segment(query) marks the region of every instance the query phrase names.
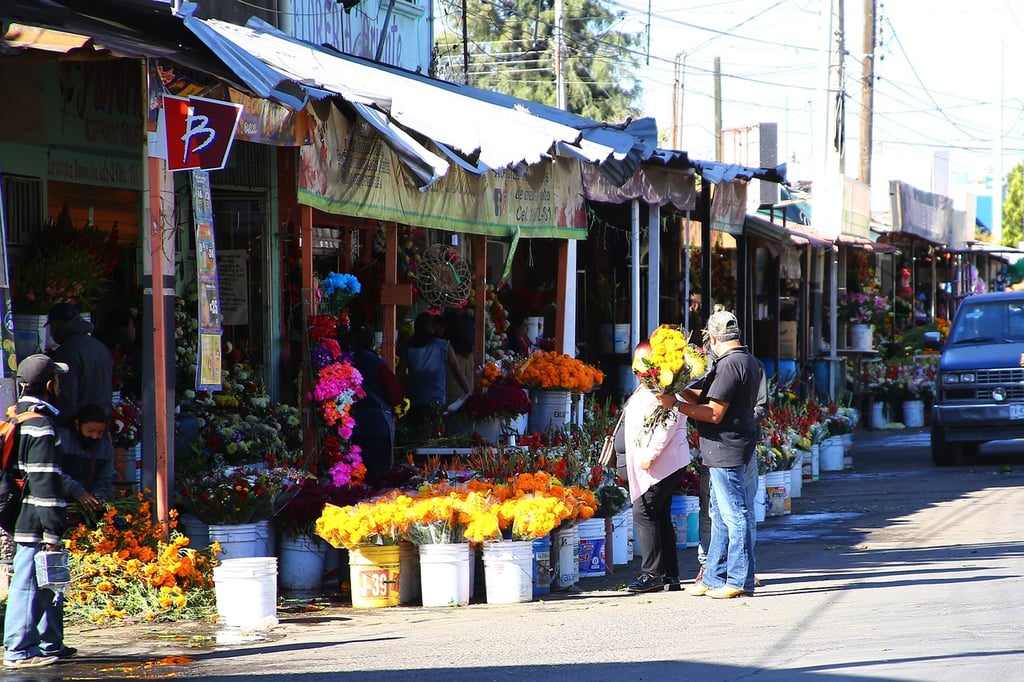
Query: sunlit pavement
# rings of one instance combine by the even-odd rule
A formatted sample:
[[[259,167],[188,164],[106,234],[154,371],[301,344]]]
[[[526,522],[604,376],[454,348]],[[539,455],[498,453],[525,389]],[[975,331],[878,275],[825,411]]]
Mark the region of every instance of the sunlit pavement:
[[[666,592],[631,596],[620,588],[638,573],[638,560],[615,567],[615,574],[581,580],[579,593],[554,594],[531,603],[502,606],[473,603],[464,608],[426,609],[416,607],[358,610],[331,601],[290,603],[279,611],[280,625],[265,633],[225,633],[212,624],[190,623],[98,628],[68,627],[67,642],[81,650],[78,658],[40,671],[5,675],[3,679],[156,679],[174,677],[218,680],[248,676],[308,682],[339,679],[436,680],[737,680],[866,679],[941,680],[1018,678],[1024,654],[1018,623],[1024,622],[1024,533],[1024,446],[1015,442],[987,445],[974,466],[937,469],[930,464],[927,429],[888,429],[855,433],[852,470],[822,473],[820,481],[806,482],[789,515],[770,517],[758,527],[758,575],[763,584],[754,597],[720,601]],[[695,549],[679,550],[683,578],[696,573]]]

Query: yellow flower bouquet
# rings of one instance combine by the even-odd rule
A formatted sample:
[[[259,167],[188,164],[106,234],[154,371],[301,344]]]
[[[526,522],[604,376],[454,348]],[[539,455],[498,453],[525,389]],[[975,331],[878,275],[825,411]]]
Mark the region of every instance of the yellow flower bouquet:
[[[396,544],[405,537],[406,530],[410,520],[409,512],[414,501],[407,495],[395,492],[387,495],[364,501],[352,506],[340,507],[330,504],[326,504],[322,513],[315,523],[315,533],[336,548],[354,549],[363,545],[391,545]]]
[[[531,388],[551,390],[565,390],[579,394],[590,392],[602,384],[605,375],[600,370],[571,356],[553,351],[535,351],[520,365],[515,370],[515,374],[520,383]]]
[[[703,350],[688,342],[687,335],[682,329],[668,325],[662,325],[650,336],[648,353],[637,352],[633,362],[632,368],[639,382],[657,395],[678,393],[703,376],[707,372],[708,364]],[[669,408],[659,407],[645,419],[644,430],[648,432],[657,426],[665,423],[671,414]]]

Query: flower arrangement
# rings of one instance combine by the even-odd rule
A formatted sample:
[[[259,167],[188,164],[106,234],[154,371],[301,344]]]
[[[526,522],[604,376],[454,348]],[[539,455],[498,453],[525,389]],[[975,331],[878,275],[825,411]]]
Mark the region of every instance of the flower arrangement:
[[[344,326],[348,327],[348,316],[347,307],[352,298],[361,291],[361,285],[358,279],[350,274],[340,274],[332,271],[320,281],[316,289],[318,298],[318,310],[322,314],[337,318]]]
[[[886,321],[889,311],[889,303],[885,298],[876,294],[851,292],[842,296],[839,302],[839,311],[840,317],[850,324],[863,324],[880,326]]]
[[[352,550],[364,545],[395,545],[404,538],[409,519],[406,510],[412,505],[412,499],[406,494],[395,491],[386,495],[363,501],[351,506],[341,507],[329,503],[324,506],[322,513],[314,524],[315,533],[334,547]]]
[[[299,489],[299,483],[310,474],[291,468],[266,469],[260,466],[248,465],[235,467],[224,467],[200,474],[182,482],[180,486],[181,501],[195,516],[205,523],[222,525],[251,523],[271,519]]]
[[[413,503],[407,511],[409,520],[407,528],[407,537],[416,544],[441,544],[465,542],[467,528],[474,520],[487,513],[490,503],[486,495],[479,492],[465,492],[449,489],[446,483],[439,487],[425,490]]]
[[[135,402],[128,398],[122,397],[120,402],[113,406],[109,426],[109,431],[114,447],[123,448],[130,448],[141,441],[141,410]]]
[[[52,305],[59,302],[70,302],[83,311],[91,310],[99,296],[107,288],[107,281],[103,274],[104,266],[87,252],[78,250],[73,245],[56,242],[57,246],[51,252],[38,254],[27,262],[12,269],[11,292],[14,310],[20,314],[46,314]]]
[[[132,619],[147,621],[204,620],[214,616],[214,599],[212,573],[220,547],[217,542],[202,550],[188,547],[189,539],[174,530],[166,541],[162,526],[154,521],[149,502],[141,494],[110,502],[96,524],[80,525],[70,530],[66,545],[70,558],[72,581],[66,595],[65,615],[71,621],[85,621],[99,625]],[[171,509],[170,525],[173,530],[177,523],[177,511]]]
[[[353,404],[367,395],[362,386],[363,378],[353,364],[351,353],[343,352],[337,340],[338,324],[347,324],[344,307],[361,286],[353,275],[340,275],[332,272],[321,283],[319,289],[322,293],[320,304],[320,314],[312,316],[308,320],[311,349],[310,353],[314,377],[312,391],[309,398],[317,404],[317,413],[324,432],[320,439],[319,466],[310,467],[318,471],[321,465],[336,485],[358,484],[363,480],[366,470],[360,454],[360,448],[350,442],[355,424],[351,411]]]
[[[521,384],[535,389],[556,390],[566,390],[578,394],[587,393],[601,385],[605,376],[600,370],[571,356],[553,351],[535,351],[520,365],[515,368],[515,376]]]
[[[473,420],[480,420],[496,418],[502,420],[510,420],[521,414],[527,414],[532,411],[533,405],[526,391],[515,377],[502,375],[488,381],[485,387],[476,389],[468,397],[460,410]]]
[[[683,470],[683,474],[678,483],[675,492],[676,495],[690,496],[699,496],[700,490],[700,478],[698,469],[695,461],[691,461]]]
[[[658,395],[678,393],[706,373],[708,365],[703,351],[687,341],[687,335],[680,329],[665,324],[654,331],[649,341],[649,352],[636,354],[632,368],[639,382],[649,390]],[[669,418],[675,418],[672,409],[659,406],[644,421],[644,431],[649,433],[655,428],[668,422]]]

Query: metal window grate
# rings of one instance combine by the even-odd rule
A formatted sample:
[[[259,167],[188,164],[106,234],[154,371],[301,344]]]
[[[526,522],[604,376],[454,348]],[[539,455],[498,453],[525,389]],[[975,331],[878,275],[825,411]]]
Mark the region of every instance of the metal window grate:
[[[43,207],[42,182],[40,178],[10,175],[4,175],[2,185],[4,212],[6,223],[8,244],[14,246],[31,246],[43,224]]]
[[[233,145],[225,169],[210,173],[211,186],[223,188],[248,189],[267,189],[270,184],[270,165],[272,157],[269,152],[275,148],[237,140]]]

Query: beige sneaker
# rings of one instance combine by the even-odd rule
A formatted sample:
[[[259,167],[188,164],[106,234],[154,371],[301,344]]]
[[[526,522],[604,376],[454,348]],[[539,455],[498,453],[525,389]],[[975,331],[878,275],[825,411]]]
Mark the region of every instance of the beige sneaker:
[[[57,663],[59,659],[57,656],[44,656],[39,655],[28,658],[15,660],[4,659],[3,664],[4,668],[10,668],[14,669],[21,668],[34,668],[48,666]]]
[[[706,590],[707,596],[716,599],[728,599],[746,595],[747,593],[740,589],[729,585],[725,585],[721,587],[711,590]]]
[[[706,585],[701,582],[697,582],[685,588],[687,593],[692,596],[702,596],[709,593],[709,589]]]

